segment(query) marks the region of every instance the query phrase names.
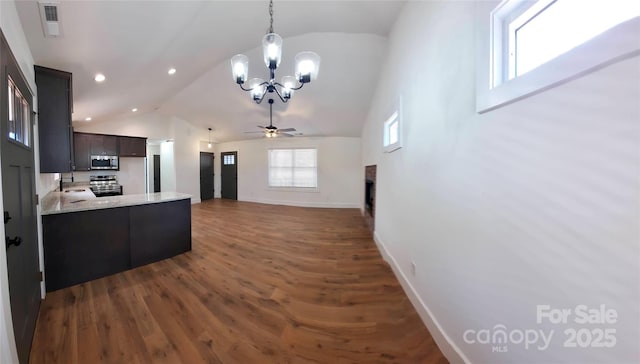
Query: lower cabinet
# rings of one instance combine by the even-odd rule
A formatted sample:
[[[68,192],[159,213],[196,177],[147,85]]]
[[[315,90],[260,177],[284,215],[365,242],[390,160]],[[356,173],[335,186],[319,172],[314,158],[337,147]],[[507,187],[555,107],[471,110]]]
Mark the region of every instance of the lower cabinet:
[[[52,291],[103,277],[174,256],[191,250],[191,218],[190,199],[150,204],[47,215],[43,215],[43,234],[46,290]]]
[[[43,216],[43,236],[45,263],[45,277],[47,291],[52,291],[126,270],[130,267],[130,249],[128,208],[96,210],[50,215]]]
[[[174,256],[187,251],[191,250],[191,211],[190,200],[183,200],[182,203],[171,202],[133,206],[129,208],[131,249],[131,267],[137,267]]]

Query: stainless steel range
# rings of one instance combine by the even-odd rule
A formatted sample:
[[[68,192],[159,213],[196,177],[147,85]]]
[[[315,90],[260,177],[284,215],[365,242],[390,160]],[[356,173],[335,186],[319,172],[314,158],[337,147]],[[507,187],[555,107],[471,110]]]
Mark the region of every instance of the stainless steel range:
[[[118,184],[117,177],[116,175],[99,175],[95,176],[90,176],[90,188],[96,197],[114,196],[123,194],[122,186]]]

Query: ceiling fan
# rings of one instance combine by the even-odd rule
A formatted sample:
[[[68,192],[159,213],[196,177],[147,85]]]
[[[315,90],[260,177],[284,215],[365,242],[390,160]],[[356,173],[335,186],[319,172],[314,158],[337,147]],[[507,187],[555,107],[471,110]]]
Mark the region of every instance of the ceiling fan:
[[[264,133],[264,137],[271,138],[282,136],[287,137],[293,137],[295,134],[289,134],[290,132],[294,132],[297,130],[294,128],[290,128],[280,129],[272,124],[272,109],[274,101],[273,99],[269,99],[270,109],[270,122],[268,126],[257,126],[264,130],[260,131],[256,131],[244,132],[247,133]]]

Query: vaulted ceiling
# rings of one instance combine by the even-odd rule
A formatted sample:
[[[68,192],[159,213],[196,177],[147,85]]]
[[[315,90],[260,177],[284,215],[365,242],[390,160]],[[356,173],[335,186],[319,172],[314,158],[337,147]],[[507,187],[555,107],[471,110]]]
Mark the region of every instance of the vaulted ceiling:
[[[85,123],[84,118],[91,117],[93,123],[104,123],[130,117],[134,107],[141,113],[156,112],[181,118],[203,128],[212,127],[217,141],[239,140],[257,136],[243,132],[257,130],[256,125],[268,125],[268,103],[257,105],[232,81],[229,60],[236,53],[246,54],[250,60],[249,77],[268,78],[268,71],[262,62],[261,40],[269,25],[268,1],[60,1],[58,10],[63,36],[56,38],[44,37],[38,3],[34,1],[18,1],[16,6],[36,64],[73,73],[74,125]],[[293,127],[307,136],[359,136],[377,80],[377,75],[386,56],[386,38],[402,6],[402,1],[276,1],[274,5],[274,30],[284,38],[282,63],[276,73],[277,79],[293,73],[293,57],[300,51],[313,50],[322,57],[319,78],[295,93],[291,101],[285,105],[277,101],[274,108],[274,124],[280,127]],[[95,73],[103,73],[107,79],[102,83],[95,83]],[[167,70],[172,67],[178,69],[174,75],[168,75]]]

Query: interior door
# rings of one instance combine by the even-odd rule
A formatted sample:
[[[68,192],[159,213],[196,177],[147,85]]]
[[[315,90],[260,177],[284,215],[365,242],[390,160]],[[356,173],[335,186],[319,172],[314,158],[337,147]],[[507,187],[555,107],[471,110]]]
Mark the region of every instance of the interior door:
[[[221,169],[221,197],[227,199],[232,199],[237,200],[237,152],[225,152],[221,153],[221,158],[222,162]]]
[[[0,123],[0,154],[2,173],[2,189],[4,204],[5,241],[6,247],[11,310],[18,356],[21,363],[28,363],[31,344],[40,303],[40,288],[39,261],[37,241],[37,226],[34,157],[33,151],[32,96],[14,58],[10,51],[5,39],[1,35],[1,63],[0,108],[1,112]]]
[[[161,192],[161,180],[160,159],[160,155],[155,154],[154,156],[153,154],[153,176],[154,188],[154,192]]]
[[[201,201],[203,201],[214,198],[214,153],[200,152],[200,187]]]

